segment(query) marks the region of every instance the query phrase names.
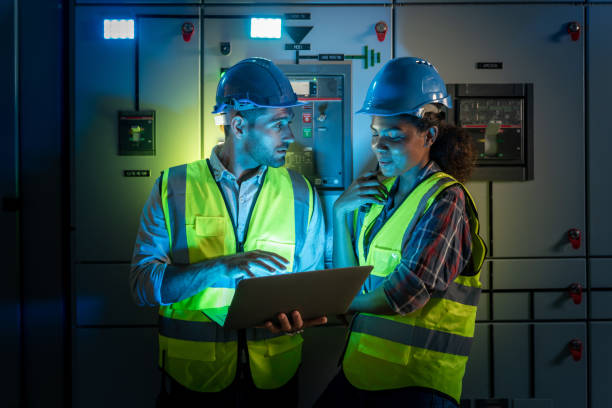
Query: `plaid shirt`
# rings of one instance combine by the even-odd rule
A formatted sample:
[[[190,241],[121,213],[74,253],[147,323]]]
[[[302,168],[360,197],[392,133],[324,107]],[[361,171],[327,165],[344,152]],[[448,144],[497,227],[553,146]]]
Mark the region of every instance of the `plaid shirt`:
[[[469,223],[465,205],[465,193],[460,186],[454,185],[441,192],[428,210],[417,223],[414,232],[410,235],[404,234],[402,241],[402,258],[394,271],[387,276],[383,282],[383,287],[389,304],[397,313],[406,314],[422,308],[436,291],[444,291],[465,267],[471,257],[471,239]],[[382,211],[365,238],[364,247],[366,257],[370,245],[374,237],[399,206],[394,206],[394,197],[398,187],[397,181],[391,189]],[[442,170],[431,160],[419,173],[415,186],[434,173]],[[363,224],[365,213],[359,212],[354,236],[359,238],[359,232]]]

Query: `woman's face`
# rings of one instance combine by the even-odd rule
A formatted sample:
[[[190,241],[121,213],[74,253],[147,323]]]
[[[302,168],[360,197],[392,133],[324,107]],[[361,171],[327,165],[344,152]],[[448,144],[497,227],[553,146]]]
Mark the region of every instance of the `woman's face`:
[[[371,127],[372,138],[371,143],[372,149],[376,156],[382,173],[387,177],[398,176],[412,169],[416,166],[423,167],[429,160],[429,152],[433,137],[427,130],[421,131],[409,121],[399,116],[372,116]]]

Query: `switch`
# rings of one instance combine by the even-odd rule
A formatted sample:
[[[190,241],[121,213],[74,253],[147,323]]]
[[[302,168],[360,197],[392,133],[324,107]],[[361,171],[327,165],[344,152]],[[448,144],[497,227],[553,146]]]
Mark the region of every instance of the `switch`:
[[[319,115],[316,119],[320,122],[324,122],[327,118],[326,111],[328,107],[328,105],[327,103],[323,103],[318,107]]]
[[[230,42],[220,42],[220,53],[223,55],[229,55],[231,52],[231,46]]]

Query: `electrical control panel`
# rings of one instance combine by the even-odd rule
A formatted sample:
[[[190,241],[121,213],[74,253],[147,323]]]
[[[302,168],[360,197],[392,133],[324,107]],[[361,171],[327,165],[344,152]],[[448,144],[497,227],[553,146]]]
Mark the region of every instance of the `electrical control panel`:
[[[449,84],[446,89],[453,98],[453,108],[448,110],[448,121],[466,129],[471,136],[476,155],[476,167],[473,172],[471,180],[515,181],[533,180],[533,84]]]
[[[296,141],[289,147],[286,158],[286,167],[299,172],[305,176],[320,190],[346,189],[350,181],[351,165],[350,128],[350,69],[348,65],[331,65],[310,64],[306,65],[282,65],[278,67],[284,71],[300,101],[307,102],[304,106],[293,108],[294,116],[291,126]]]
[[[155,111],[120,111],[118,114],[118,155],[135,155],[146,156],[155,155]]]

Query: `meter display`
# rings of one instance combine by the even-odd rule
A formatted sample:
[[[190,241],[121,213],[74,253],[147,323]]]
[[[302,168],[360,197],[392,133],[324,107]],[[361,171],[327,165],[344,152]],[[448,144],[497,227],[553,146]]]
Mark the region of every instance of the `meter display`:
[[[463,128],[470,132],[477,155],[477,164],[483,164],[493,161],[511,163],[521,163],[523,158],[522,133],[523,129],[523,101],[519,99],[495,99],[491,98],[471,99],[460,99],[459,106],[459,122]]]
[[[448,110],[448,121],[466,129],[471,136],[476,158],[476,166],[472,175],[473,180],[508,181],[533,179],[533,84],[449,84],[446,89],[453,98],[453,108]]]
[[[146,156],[155,155],[155,111],[118,111],[118,155],[135,155]]]

